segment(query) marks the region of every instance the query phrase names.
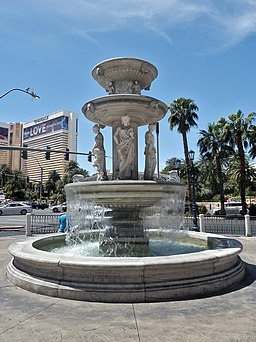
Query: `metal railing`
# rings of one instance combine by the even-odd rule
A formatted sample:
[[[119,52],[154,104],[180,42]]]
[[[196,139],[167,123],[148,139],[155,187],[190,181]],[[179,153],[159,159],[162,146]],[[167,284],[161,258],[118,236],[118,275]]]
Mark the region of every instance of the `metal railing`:
[[[238,236],[245,236],[247,232],[246,226],[246,222],[245,217],[241,216],[242,217],[233,217],[207,216],[199,215],[199,221],[201,224],[200,217],[203,221],[203,228],[200,224],[200,231],[204,231],[204,232],[208,233]],[[251,228],[251,236],[256,236],[256,217],[249,217],[249,220]],[[193,226],[193,218],[191,217],[185,216],[184,229],[191,229]]]
[[[40,234],[56,233],[59,229],[59,224],[58,219],[59,215],[37,215],[31,214],[31,216],[27,215],[27,217],[31,217],[31,225],[30,234],[28,234],[28,229],[26,229],[27,233],[27,235]]]
[[[240,236],[256,236],[256,217],[250,217],[247,215],[244,217],[232,217],[207,216],[199,215],[198,222],[199,222],[200,230],[201,231],[208,233],[227,235]],[[59,229],[59,224],[58,219],[59,215],[43,215],[27,214],[26,235],[41,234],[56,233]],[[193,225],[193,217],[185,216],[184,223],[184,229],[188,230],[192,229]]]

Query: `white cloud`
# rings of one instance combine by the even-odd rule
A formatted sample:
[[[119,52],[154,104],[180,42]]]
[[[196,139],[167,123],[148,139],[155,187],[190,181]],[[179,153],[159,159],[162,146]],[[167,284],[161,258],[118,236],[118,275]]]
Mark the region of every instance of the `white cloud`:
[[[78,35],[97,43],[94,34],[100,32],[112,32],[126,30],[130,28],[134,30],[147,29],[153,31],[169,43],[173,43],[173,32],[177,29],[181,32],[184,30],[196,30],[197,34],[200,34],[200,25],[203,25],[202,34],[208,37],[210,46],[212,40],[218,41],[219,48],[223,48],[232,46],[238,43],[249,35],[256,32],[256,0],[110,0],[77,0],[72,2],[68,0],[27,0],[26,5],[17,0],[13,0],[3,5],[1,9],[0,20],[2,16],[5,22],[9,16],[18,21],[27,18],[33,22],[38,20],[38,24],[46,22],[56,26],[65,31],[65,34]],[[12,3],[16,3],[14,7]]]

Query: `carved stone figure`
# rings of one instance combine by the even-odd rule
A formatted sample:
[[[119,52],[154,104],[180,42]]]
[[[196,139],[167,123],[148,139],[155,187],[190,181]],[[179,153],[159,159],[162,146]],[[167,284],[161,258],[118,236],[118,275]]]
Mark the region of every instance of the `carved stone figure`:
[[[85,181],[85,176],[81,174],[76,174],[72,177],[73,183],[79,182],[81,182]]]
[[[171,181],[175,181],[180,182],[180,178],[178,174],[178,171],[176,170],[172,170],[170,171],[169,172],[169,179],[167,180]]]
[[[93,166],[95,168],[97,176],[97,180],[107,180],[106,164],[105,159],[104,138],[101,132],[100,131],[100,126],[96,124],[96,125],[93,126],[93,131],[95,134],[95,141],[94,145],[92,149],[92,154],[94,155]]]
[[[115,93],[118,94],[132,94],[133,92],[133,82],[129,81],[116,81],[115,84]]]
[[[92,113],[96,112],[95,111],[95,106],[93,102],[91,102],[87,104],[87,109],[86,107],[87,111],[88,111]]]
[[[132,89],[133,94],[141,94],[141,90],[140,85],[138,81],[134,81]]]
[[[147,180],[153,180],[156,164],[156,149],[154,145],[154,136],[152,132],[156,130],[156,124],[153,123],[148,125],[148,130],[145,134],[145,152],[144,150],[145,158],[145,162],[144,179]]]
[[[115,88],[113,83],[111,82],[109,82],[109,94],[114,94],[115,92]]]
[[[119,179],[132,179],[132,172],[134,168],[135,145],[134,136],[134,131],[130,124],[130,118],[127,114],[121,117],[121,126],[117,128],[113,137],[117,147],[116,147],[118,158]]]
[[[96,70],[97,77],[98,76],[103,76],[103,71],[98,67]]]

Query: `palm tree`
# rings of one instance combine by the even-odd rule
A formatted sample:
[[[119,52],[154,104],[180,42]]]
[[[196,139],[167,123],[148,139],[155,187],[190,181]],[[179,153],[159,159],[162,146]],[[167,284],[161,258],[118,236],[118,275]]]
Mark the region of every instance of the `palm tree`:
[[[240,184],[241,173],[240,170],[240,162],[238,158],[236,156],[230,163],[228,171],[228,173],[230,180],[236,183]],[[245,158],[245,162],[246,182],[246,186],[247,188],[251,186],[255,183],[256,179],[256,172],[255,167],[251,164],[249,159],[247,155]]]
[[[168,119],[170,126],[170,130],[173,130],[177,126],[177,130],[182,136],[184,152],[185,162],[187,170],[187,179],[188,187],[189,201],[192,202],[191,183],[189,173],[190,162],[189,158],[188,147],[187,134],[190,130],[191,127],[197,127],[196,119],[198,121],[198,116],[196,112],[200,109],[197,106],[192,99],[186,98],[178,98],[172,102],[169,106],[170,115]]]
[[[237,149],[237,154],[240,165],[240,177],[239,184],[240,194],[242,206],[242,214],[246,214],[246,163],[245,152],[250,146],[251,148],[250,153],[254,147],[255,138],[254,137],[256,128],[253,124],[255,117],[256,113],[252,112],[245,118],[241,110],[238,110],[237,113],[232,114],[228,116],[228,120],[222,119],[223,127],[222,125],[223,133],[223,137],[227,143],[228,143],[235,149]]]
[[[0,167],[0,185],[3,189],[4,188],[6,180],[7,180],[6,175],[12,175],[13,173],[11,168],[6,164],[1,164]]]
[[[89,175],[88,171],[84,169],[80,168],[78,162],[74,161],[70,161],[68,162],[65,168],[65,175],[63,180],[64,184],[70,183],[73,181],[72,179],[75,174],[80,174],[86,177],[90,176]]]
[[[57,187],[57,183],[60,179],[60,176],[56,170],[54,170],[50,172],[49,175],[47,182],[45,183],[45,187],[49,195],[54,194],[56,191]]]
[[[197,161],[198,175],[197,181],[196,183],[197,187],[196,192],[197,190],[197,198],[199,197],[202,201],[207,200],[211,200],[213,196],[217,193],[219,193],[218,188],[219,190],[219,186],[218,181],[216,175],[216,164],[211,162],[207,159],[200,157],[201,158]]]
[[[217,187],[217,190],[220,195],[221,209],[221,214],[225,216],[225,209],[224,204],[225,200],[224,191],[224,179],[223,166],[226,162],[228,157],[233,153],[233,149],[229,145],[224,142],[222,135],[222,121],[216,123],[208,124],[207,130],[200,130],[200,139],[198,140],[198,144],[200,152],[202,158],[209,163],[209,172],[206,173],[207,178],[212,178],[213,182]]]
[[[5,194],[8,198],[17,199],[15,200],[21,199],[19,200],[25,199],[25,191],[26,185],[25,178],[22,173],[21,171],[15,170],[13,172],[9,173],[7,178],[6,179],[5,190]]]

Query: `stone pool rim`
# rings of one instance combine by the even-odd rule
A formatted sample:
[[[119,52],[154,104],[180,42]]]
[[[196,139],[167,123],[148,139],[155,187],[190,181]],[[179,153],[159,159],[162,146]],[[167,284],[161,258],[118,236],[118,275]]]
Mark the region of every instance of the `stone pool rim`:
[[[9,251],[13,257],[7,268],[7,276],[10,282],[17,286],[29,291],[50,296],[78,300],[89,301],[125,303],[138,302],[150,302],[187,299],[210,295],[223,290],[241,281],[245,274],[244,263],[238,255],[242,250],[242,244],[233,238],[218,235],[194,232],[186,232],[187,236],[212,243],[221,241],[223,245],[232,245],[232,247],[206,250],[192,253],[166,256],[142,257],[82,257],[78,256],[72,257],[53,253],[37,249],[39,245],[51,241],[61,241],[65,240],[65,234],[52,234],[42,237],[28,238],[24,241],[14,243],[9,247]]]

